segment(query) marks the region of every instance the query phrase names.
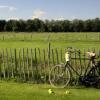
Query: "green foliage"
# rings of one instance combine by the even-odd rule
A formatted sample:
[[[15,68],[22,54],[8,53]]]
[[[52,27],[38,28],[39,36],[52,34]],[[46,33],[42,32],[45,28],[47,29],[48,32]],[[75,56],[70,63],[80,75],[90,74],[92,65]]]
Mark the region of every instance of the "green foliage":
[[[52,21],[47,20],[43,21],[39,19],[38,19],[30,20],[32,19],[26,20],[10,20],[6,21],[4,20],[0,20],[0,31],[4,31],[17,32],[100,32],[100,18],[97,18],[93,19],[83,20],[75,19],[71,21],[69,20],[50,20]]]

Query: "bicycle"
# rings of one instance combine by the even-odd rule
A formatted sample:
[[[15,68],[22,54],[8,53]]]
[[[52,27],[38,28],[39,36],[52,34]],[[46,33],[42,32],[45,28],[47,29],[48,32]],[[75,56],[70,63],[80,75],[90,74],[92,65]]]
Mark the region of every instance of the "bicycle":
[[[72,76],[72,71],[74,71],[79,78],[80,81],[83,82],[85,80],[84,77],[90,74],[90,73],[94,75],[94,77],[97,72],[98,76],[100,76],[100,72],[99,72],[98,71],[98,67],[99,69],[99,71],[100,71],[100,67],[99,67],[100,63],[98,65],[95,60],[96,54],[92,52],[88,52],[88,54],[90,57],[89,61],[88,66],[83,76],[82,77],[80,73],[79,73],[71,66],[70,61],[70,53],[72,53],[68,50],[69,51],[65,53],[65,57],[66,63],[64,64],[59,64],[54,67],[50,70],[49,76],[49,80],[50,84],[54,87],[64,88],[65,87],[70,83]],[[92,67],[90,68],[92,69],[88,70],[90,66]],[[77,52],[80,53],[79,49]]]

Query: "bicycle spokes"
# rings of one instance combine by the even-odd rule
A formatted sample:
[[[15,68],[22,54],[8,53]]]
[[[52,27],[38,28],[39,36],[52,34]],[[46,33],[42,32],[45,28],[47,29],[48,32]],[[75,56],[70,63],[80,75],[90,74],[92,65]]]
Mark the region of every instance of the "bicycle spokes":
[[[53,68],[52,69],[50,72],[50,78],[49,78],[51,85],[55,86],[56,87],[64,87],[69,83],[70,79],[70,73],[68,69],[63,66],[59,65],[58,65]]]

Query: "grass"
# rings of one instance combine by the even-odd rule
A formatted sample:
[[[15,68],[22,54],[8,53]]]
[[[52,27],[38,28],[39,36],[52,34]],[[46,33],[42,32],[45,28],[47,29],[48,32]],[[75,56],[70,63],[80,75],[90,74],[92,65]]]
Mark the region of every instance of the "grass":
[[[5,33],[1,32],[0,35],[0,48],[48,48],[48,44],[49,40],[51,43],[51,47],[54,48],[65,48],[70,46],[71,47],[77,48],[80,49],[89,49],[87,48],[91,49],[93,48],[98,49],[100,46],[100,34],[98,33],[76,33],[78,32],[74,33],[27,33],[29,34],[23,33],[8,33],[10,32]],[[4,37],[4,41],[3,39]]]
[[[99,89],[89,88],[81,88],[77,89],[79,88],[59,89],[51,89],[55,92],[55,96],[54,94],[50,94],[48,93],[48,89],[52,87],[49,85],[31,84],[23,83],[25,84],[19,83],[4,82],[0,82],[0,100],[90,100],[88,99],[93,100],[99,100],[100,98],[100,91]],[[67,95],[65,93],[65,91],[68,90],[71,92]]]
[[[35,33],[26,34],[18,33],[2,33],[4,32],[0,33],[0,49],[3,48],[48,48],[48,41],[52,42],[51,43],[51,47],[54,48],[65,48],[70,46],[71,47],[78,48],[82,50],[85,49],[93,49],[91,48],[99,49],[100,47],[100,38],[99,33],[64,33],[58,34],[52,33],[46,34],[48,33],[43,33],[39,34]],[[100,91],[99,89],[89,88],[75,88],[57,89],[52,89],[55,91],[56,95],[51,94],[48,94],[48,89],[53,87],[49,86],[51,85],[44,84],[44,85],[39,84],[17,83],[0,81],[0,100],[68,100],[85,100],[99,100],[100,98]],[[65,91],[68,90],[70,91],[70,94],[66,95],[65,96]],[[31,36],[32,34],[32,38]]]

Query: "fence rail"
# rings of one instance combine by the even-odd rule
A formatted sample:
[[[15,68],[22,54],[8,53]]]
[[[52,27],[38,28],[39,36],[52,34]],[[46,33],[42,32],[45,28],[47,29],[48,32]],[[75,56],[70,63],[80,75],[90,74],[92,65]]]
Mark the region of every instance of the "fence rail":
[[[16,49],[6,48],[8,49],[4,49],[0,50],[0,79],[13,79],[17,81],[22,81],[26,82],[27,81],[40,83],[41,82],[48,82],[49,72],[51,68],[57,64],[66,62],[65,61],[64,56],[66,49],[52,48],[45,49],[35,48],[34,49],[30,48]],[[82,51],[78,54],[76,52],[72,54],[71,55],[71,64],[75,70],[79,71],[78,72],[83,74],[87,66],[89,60],[85,52],[87,51],[84,51],[86,50]],[[100,51],[99,49],[96,53],[99,57],[100,54]],[[74,76],[77,77],[77,75]]]

